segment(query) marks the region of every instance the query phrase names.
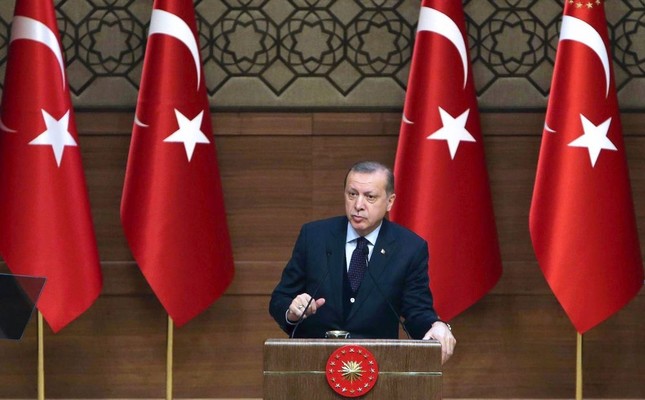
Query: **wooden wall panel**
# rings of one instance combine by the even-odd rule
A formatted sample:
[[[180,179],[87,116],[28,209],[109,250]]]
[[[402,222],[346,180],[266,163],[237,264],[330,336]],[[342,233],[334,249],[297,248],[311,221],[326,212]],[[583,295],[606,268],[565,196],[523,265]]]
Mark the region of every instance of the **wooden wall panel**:
[[[114,261],[131,260],[131,256],[127,247],[120,222],[119,210],[129,144],[130,140],[129,136],[121,135],[84,135],[79,138],[92,212],[99,250],[99,254],[102,261]]]
[[[503,295],[491,294],[452,321],[452,327],[459,333],[457,351],[453,359],[444,367],[444,395],[448,397],[487,398],[573,398],[575,393],[576,333],[562,309],[552,295]],[[639,399],[645,396],[643,384],[638,383],[645,371],[641,356],[645,355],[643,344],[643,331],[645,325],[640,317],[645,311],[645,297],[642,293],[630,304],[610,319],[585,335],[584,360],[585,383],[583,395],[587,398],[622,398]]]
[[[262,343],[266,338],[284,336],[267,314],[269,296],[291,251],[302,222],[343,213],[342,184],[348,165],[360,159],[374,159],[390,164],[394,161],[400,113],[349,113],[215,113],[213,117],[230,232],[232,236],[237,277],[225,295],[204,313],[175,333],[175,397],[180,398],[231,398],[260,397],[262,392]],[[451,322],[459,342],[455,356],[445,367],[444,396],[450,398],[561,398],[574,396],[575,331],[547,286],[535,260],[528,232],[528,215],[543,120],[540,113],[514,114],[482,114],[487,159],[504,265],[503,278],[488,296]],[[51,398],[160,398],[164,396],[166,316],[132,259],[119,222],[119,206],[132,122],[131,112],[81,113],[77,116],[90,197],[104,275],[104,293],[91,309],[57,335],[46,332],[47,395]],[[641,382],[645,372],[645,293],[641,293],[634,302],[585,336],[585,396],[593,398],[645,398],[645,387]],[[32,321],[22,342],[0,342],[0,398],[34,398],[36,393],[36,323]],[[645,115],[627,114],[623,117],[641,242],[645,245]]]
[[[282,260],[289,254],[297,233],[298,226],[311,218],[311,195],[312,189],[311,166],[311,136],[270,136],[226,136],[217,141],[221,166],[227,216],[233,243],[235,260],[248,261],[271,261]]]

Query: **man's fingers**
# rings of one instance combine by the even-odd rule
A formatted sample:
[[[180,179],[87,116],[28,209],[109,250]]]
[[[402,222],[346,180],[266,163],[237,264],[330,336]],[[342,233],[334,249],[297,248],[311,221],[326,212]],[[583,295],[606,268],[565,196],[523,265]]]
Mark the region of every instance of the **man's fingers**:
[[[323,298],[321,298],[314,301],[312,301],[307,311],[307,315],[314,314],[317,312],[318,308],[320,308],[325,303],[325,299]]]
[[[306,308],[307,304],[311,298],[307,293],[302,293],[294,298],[289,308],[289,312],[293,318],[289,318],[291,321],[296,320],[302,318],[302,319],[306,318],[309,313],[305,313],[305,308]]]
[[[442,364],[446,362],[453,355],[455,346],[456,344],[456,340],[451,335],[450,337],[444,338],[442,342]]]
[[[428,340],[433,339],[438,340],[441,346],[441,360],[442,364],[448,361],[453,354],[455,345],[456,345],[456,341],[452,335],[440,337],[435,337],[429,330],[423,338],[423,340]]]

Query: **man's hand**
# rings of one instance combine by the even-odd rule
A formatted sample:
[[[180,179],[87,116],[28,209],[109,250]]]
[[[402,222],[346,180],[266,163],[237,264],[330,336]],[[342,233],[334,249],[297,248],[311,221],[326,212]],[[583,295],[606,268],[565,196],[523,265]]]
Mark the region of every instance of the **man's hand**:
[[[300,319],[301,315],[305,312],[305,315],[301,318],[305,319],[310,315],[316,313],[318,308],[325,304],[325,298],[320,298],[311,302],[305,311],[305,308],[311,299],[310,295],[306,293],[303,293],[294,298],[290,305],[287,314],[287,320],[294,323]]]
[[[432,325],[431,329],[427,332],[423,338],[423,340],[435,339],[441,344],[442,354],[442,364],[444,364],[453,354],[456,343],[456,340],[447,324],[441,321],[437,321]]]

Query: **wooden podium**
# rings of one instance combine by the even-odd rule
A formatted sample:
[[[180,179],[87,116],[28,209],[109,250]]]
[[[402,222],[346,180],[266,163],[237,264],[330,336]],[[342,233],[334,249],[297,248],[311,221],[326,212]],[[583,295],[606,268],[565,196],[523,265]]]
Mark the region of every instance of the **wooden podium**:
[[[328,384],[326,372],[327,360],[336,350],[345,345],[360,345],[372,354],[378,365],[378,378],[371,391],[359,398],[368,400],[383,399],[391,400],[400,399],[412,400],[419,399],[442,399],[442,391],[441,347],[437,341],[399,340],[304,339],[267,339],[264,344],[264,400],[295,400],[342,399],[347,398],[336,393]]]

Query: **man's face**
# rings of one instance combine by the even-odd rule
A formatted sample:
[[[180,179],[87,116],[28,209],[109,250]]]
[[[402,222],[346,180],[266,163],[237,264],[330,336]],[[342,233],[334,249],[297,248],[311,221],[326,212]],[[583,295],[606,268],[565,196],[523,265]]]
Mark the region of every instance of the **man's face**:
[[[387,177],[385,171],[377,171],[373,173],[350,172],[347,178],[345,190],[345,204],[346,214],[352,226],[360,236],[364,236],[372,232],[381,222],[394,203],[395,196],[394,192],[388,196],[386,192]]]

